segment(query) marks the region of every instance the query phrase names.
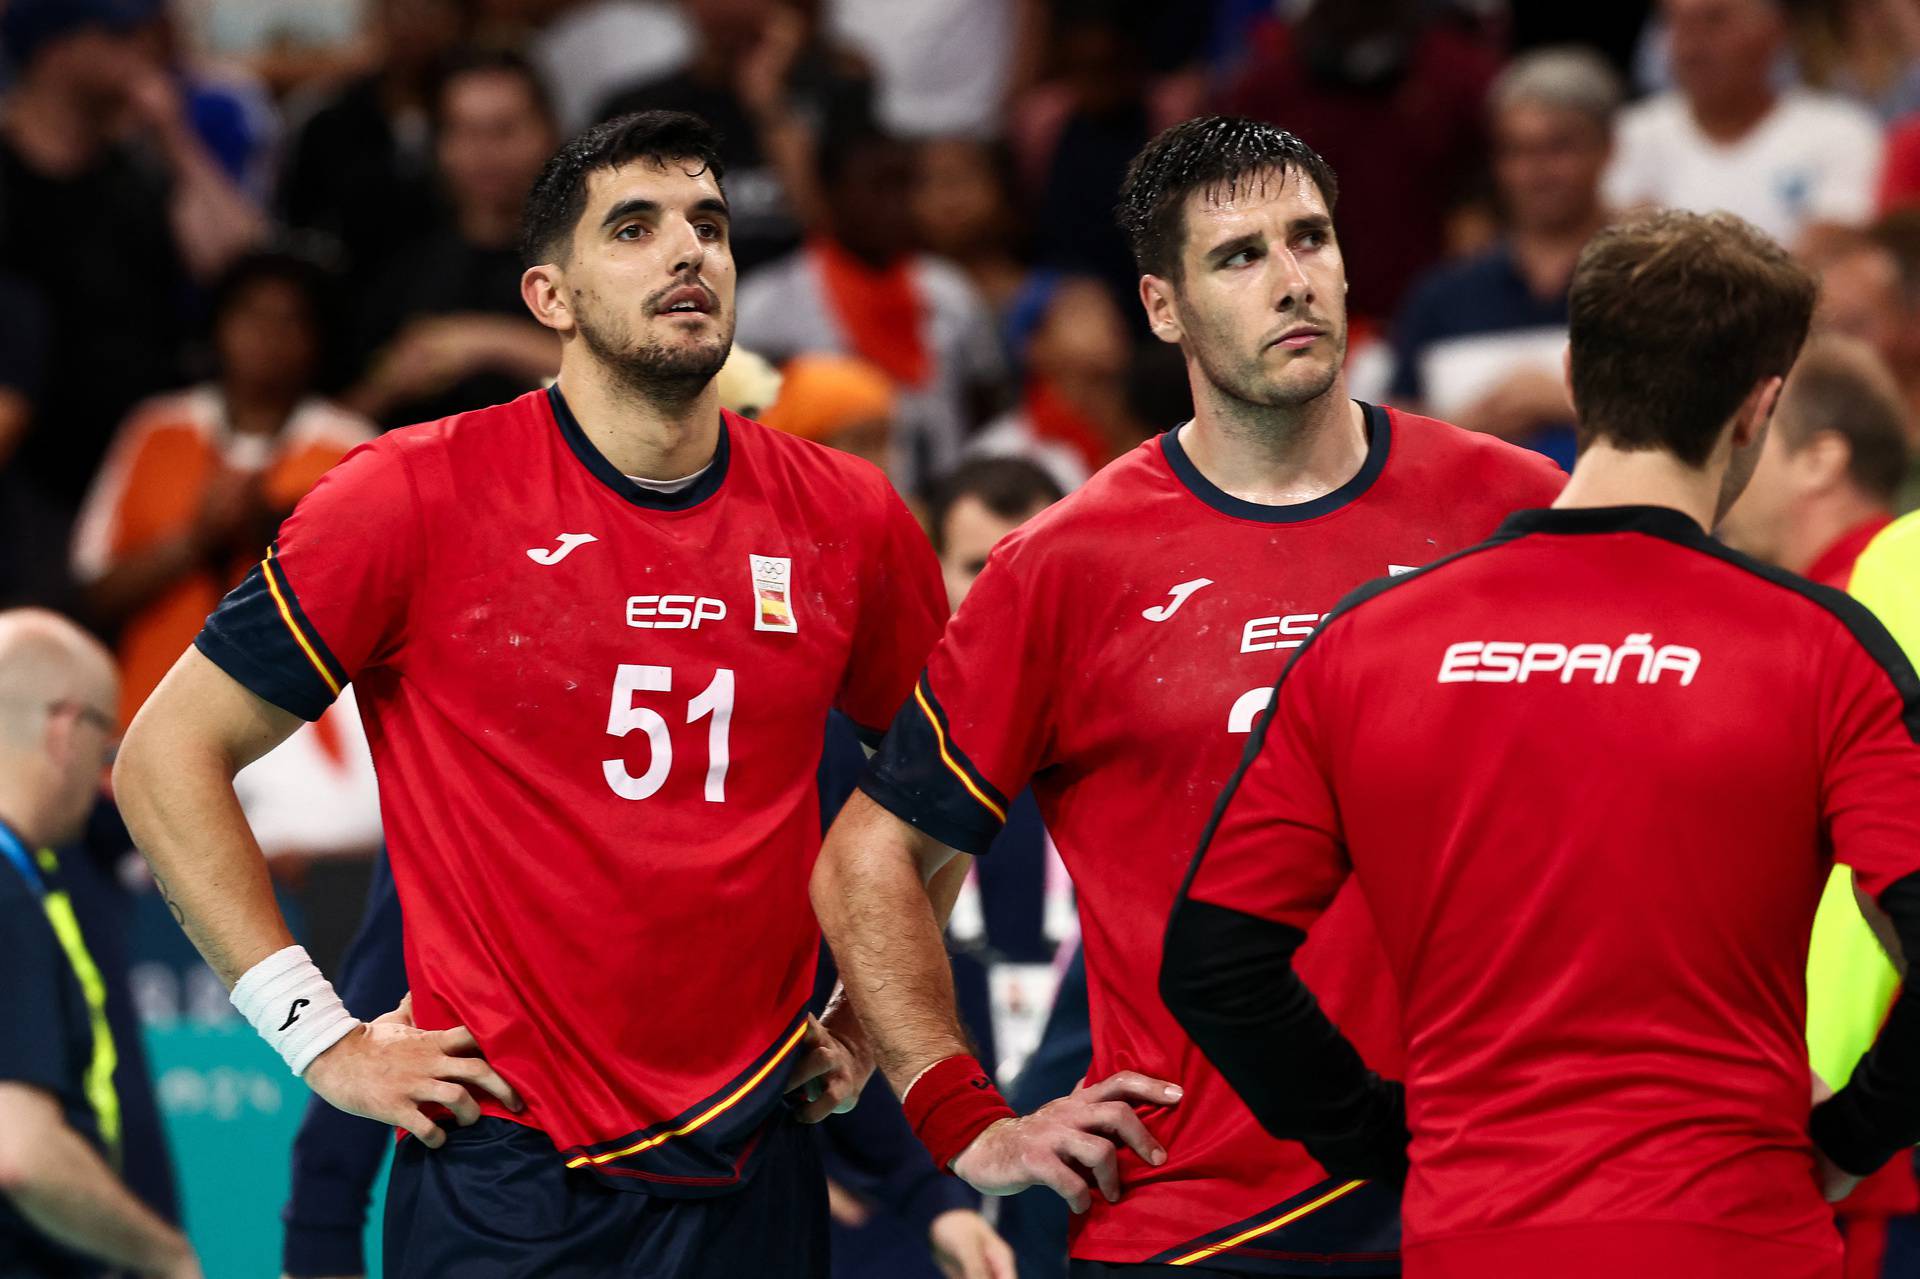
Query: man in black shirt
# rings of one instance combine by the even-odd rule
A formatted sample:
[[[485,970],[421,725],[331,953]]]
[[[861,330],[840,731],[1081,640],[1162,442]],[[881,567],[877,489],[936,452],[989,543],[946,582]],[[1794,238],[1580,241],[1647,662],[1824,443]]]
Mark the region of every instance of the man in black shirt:
[[[257,214],[220,171],[187,122],[178,94],[145,51],[139,33],[157,10],[156,0],[11,0],[0,17],[0,40],[18,68],[18,78],[0,110],[0,268],[35,288],[46,308],[49,359],[30,425],[9,465],[24,488],[50,504],[55,526],[72,512],[98,464],[108,440],[131,405],[177,380],[190,275],[212,275],[264,228]],[[44,542],[64,546],[65,528],[54,528]]]
[[[449,64],[430,100],[440,180],[451,209],[443,224],[406,248],[368,295],[356,341],[364,361],[361,377],[345,398],[351,407],[387,426],[433,419],[515,398],[558,372],[559,349],[553,335],[529,318],[519,290],[524,264],[517,239],[526,192],[558,143],[553,114],[542,86],[528,63],[511,53],[465,55]]]

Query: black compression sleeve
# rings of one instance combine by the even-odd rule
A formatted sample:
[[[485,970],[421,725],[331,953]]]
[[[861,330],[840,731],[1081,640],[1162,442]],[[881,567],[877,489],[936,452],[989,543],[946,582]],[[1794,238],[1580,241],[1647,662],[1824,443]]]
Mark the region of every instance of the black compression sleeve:
[[[1403,1087],[1376,1076],[1328,1017],[1292,966],[1292,956],[1306,938],[1300,929],[1183,896],[1176,907],[1167,936],[1160,986],[1163,999],[1183,1028],[1239,1094],[1262,1125],[1275,1137],[1301,1141],[1330,1174],[1403,1183],[1408,1166]]]
[[[1890,917],[1909,965],[1900,995],[1874,1043],[1845,1086],[1812,1112],[1811,1131],[1816,1145],[1840,1168],[1859,1177],[1873,1173],[1900,1151],[1920,1143],[1920,999],[1913,962],[1920,957],[1920,873],[1898,881],[1881,895],[1879,904]]]

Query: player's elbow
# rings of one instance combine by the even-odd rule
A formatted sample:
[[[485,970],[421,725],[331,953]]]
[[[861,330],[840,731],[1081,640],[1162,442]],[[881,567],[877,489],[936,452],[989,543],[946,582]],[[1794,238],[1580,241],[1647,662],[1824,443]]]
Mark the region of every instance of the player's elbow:
[[[1290,977],[1292,955],[1305,938],[1298,929],[1252,916],[1240,911],[1184,897],[1177,903],[1166,935],[1159,981],[1161,997],[1180,1024],[1205,1049],[1204,1036],[1213,1028],[1254,1022],[1271,1014],[1273,993]]]

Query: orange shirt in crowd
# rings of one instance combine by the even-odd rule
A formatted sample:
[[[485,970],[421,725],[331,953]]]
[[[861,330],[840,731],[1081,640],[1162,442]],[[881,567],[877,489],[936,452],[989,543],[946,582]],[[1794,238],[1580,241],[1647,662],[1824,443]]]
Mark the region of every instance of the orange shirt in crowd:
[[[220,469],[258,473],[262,497],[269,509],[287,511],[348,451],[377,434],[368,422],[327,401],[311,397],[299,404],[281,431],[271,438],[232,431],[218,387],[204,385],[145,401],[124,423],[88,496],[76,528],[72,568],[82,584],[98,580],[126,558],[191,532]],[[126,723],[192,640],[221,597],[240,580],[264,548],[256,548],[234,562],[189,573],[125,621],[119,645],[122,723]]]

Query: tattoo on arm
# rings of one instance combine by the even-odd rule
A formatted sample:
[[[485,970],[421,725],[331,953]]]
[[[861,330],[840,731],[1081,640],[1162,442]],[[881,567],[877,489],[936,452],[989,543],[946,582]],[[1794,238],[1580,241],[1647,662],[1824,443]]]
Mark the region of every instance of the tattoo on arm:
[[[184,914],[162,876],[155,869],[152,873],[155,884],[176,923],[184,929],[185,924]]]

